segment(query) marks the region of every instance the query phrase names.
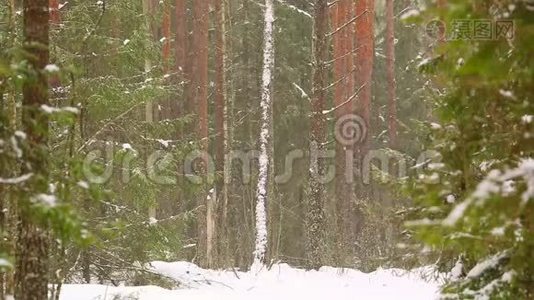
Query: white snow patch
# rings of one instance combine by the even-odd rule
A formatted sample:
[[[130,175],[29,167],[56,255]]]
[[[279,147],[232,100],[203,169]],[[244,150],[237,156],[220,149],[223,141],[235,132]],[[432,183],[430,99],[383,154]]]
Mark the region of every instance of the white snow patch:
[[[41,106],[41,110],[42,110],[46,113],[50,114],[62,112],[67,112],[75,114],[77,114],[79,113],[79,109],[75,107],[69,107],[69,106],[58,108],[49,106],[49,105],[44,104],[42,105]]]
[[[45,205],[50,207],[54,207],[56,205],[57,199],[55,195],[51,195],[42,193],[40,194],[38,194],[32,198],[33,201],[44,204]]]
[[[456,198],[453,194],[449,194],[448,196],[447,194],[446,201],[446,202],[450,204],[455,203],[456,199]]]
[[[81,181],[77,182],[77,185],[82,188],[85,189],[89,189],[89,184],[85,181]]]
[[[0,178],[0,184],[18,184],[26,181],[32,177],[33,175],[33,173],[29,173],[18,177],[12,178]]]
[[[515,99],[515,97],[512,91],[501,89],[500,88],[499,92],[502,96],[507,98],[514,99]]]
[[[528,124],[532,123],[534,119],[534,115],[523,115],[521,119],[522,123],[524,124]]]
[[[491,230],[491,234],[494,236],[503,236],[505,233],[505,228],[503,227],[496,227]]]
[[[123,143],[122,146],[122,150],[128,151],[129,150],[134,151],[133,146],[132,148],[131,144],[127,143]]]
[[[405,20],[410,18],[419,16],[420,15],[420,11],[416,9],[410,9],[401,15],[400,20]]]
[[[498,265],[502,259],[507,257],[509,253],[505,252],[504,252],[497,254],[486,259],[478,263],[468,272],[467,277],[467,278],[474,279],[479,277],[485,272],[498,266]]]
[[[11,268],[12,266],[12,264],[7,260],[3,258],[0,258],[0,268]]]
[[[456,281],[460,279],[462,275],[463,271],[463,263],[461,258],[459,258],[456,263],[454,267],[451,270],[451,279],[452,281]]]
[[[27,138],[27,134],[25,132],[17,130],[18,131],[15,131],[14,135],[23,140],[25,140]]]
[[[342,269],[330,267],[323,267],[316,271],[307,271],[291,267],[286,264],[275,264],[269,269],[264,268],[258,273],[233,270],[206,270],[187,262],[160,262],[151,263],[151,270],[174,279],[182,284],[183,289],[169,290],[153,286],[135,287],[117,287],[98,285],[64,285],[60,300],[81,300],[104,299],[173,300],[181,299],[196,300],[211,300],[215,299],[228,300],[270,300],[274,299],[281,300],[305,299],[310,300],[338,299],[387,300],[401,299],[420,300],[438,299],[439,282],[428,282],[422,279],[422,274],[430,272],[429,268],[423,268],[412,271],[408,271],[397,269],[381,269],[368,274],[352,269]]]
[[[52,73],[59,72],[59,70],[60,70],[58,66],[54,64],[49,64],[45,66],[44,71],[49,72],[47,73]]]
[[[471,204],[472,201],[468,200],[465,201],[455,206],[448,216],[443,220],[442,224],[445,226],[454,226],[458,221],[458,220],[462,218],[464,214],[467,209]]]

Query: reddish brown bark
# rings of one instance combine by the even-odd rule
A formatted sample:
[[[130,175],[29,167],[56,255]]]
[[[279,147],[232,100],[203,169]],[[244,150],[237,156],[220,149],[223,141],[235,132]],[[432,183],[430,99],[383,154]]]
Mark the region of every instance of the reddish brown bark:
[[[48,0],[33,0],[31,1],[23,1],[23,24],[24,46],[25,50],[28,54],[29,67],[34,70],[35,78],[25,81],[23,86],[22,115],[22,128],[27,135],[28,151],[24,152],[26,164],[23,164],[23,173],[34,173],[33,179],[26,183],[35,194],[48,192],[48,176],[46,160],[48,133],[48,115],[39,108],[48,104],[48,81],[44,72],[44,68],[49,62],[49,5]],[[15,289],[15,299],[20,300],[47,300],[48,286],[48,257],[49,253],[48,236],[46,228],[35,223],[35,210],[27,192],[25,197],[18,203],[19,217],[18,232],[16,252]]]
[[[334,81],[335,85],[334,98],[334,108],[335,119],[338,120],[344,116],[352,113],[353,109],[352,101],[348,101],[354,85],[351,66],[353,45],[351,35],[352,29],[349,23],[351,20],[351,0],[340,0],[331,8],[334,9],[332,25],[334,50],[333,61],[334,59]],[[343,141],[336,141],[335,176],[335,185],[337,226],[338,230],[338,245],[337,254],[338,262],[341,264],[348,253],[346,247],[350,238],[348,234],[350,230],[350,205],[352,197],[352,167],[351,169],[352,145],[344,145]]]
[[[395,45],[394,22],[394,0],[386,0],[386,59],[388,100],[388,123],[389,143],[391,148],[395,148],[397,145],[397,114],[396,91],[395,66]]]
[[[355,21],[356,31],[356,43],[358,47],[358,51],[355,64],[357,72],[356,81],[356,87],[363,87],[358,95],[357,110],[360,115],[365,121],[368,127],[370,118],[371,96],[371,83],[374,59],[374,0],[361,0],[356,2],[356,14],[361,16]]]
[[[163,41],[162,50],[162,57],[163,71],[165,75],[169,70],[170,61],[171,41],[171,31],[170,12],[171,8],[170,3],[166,2],[163,5],[162,28],[162,37]]]
[[[60,23],[59,5],[59,1],[57,0],[49,0],[50,19],[50,23],[53,25],[59,25]]]
[[[176,72],[180,73],[184,72],[185,68],[186,59],[187,51],[187,42],[188,38],[187,31],[186,0],[175,0],[175,66]]]

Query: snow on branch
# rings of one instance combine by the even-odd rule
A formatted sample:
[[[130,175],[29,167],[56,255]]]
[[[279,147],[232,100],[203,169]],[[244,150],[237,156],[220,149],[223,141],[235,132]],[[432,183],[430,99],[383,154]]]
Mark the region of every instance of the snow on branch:
[[[300,14],[301,14],[309,18],[313,18],[311,14],[293,5],[289,4],[282,0],[277,0],[277,2]]]
[[[358,15],[357,15],[351,19],[341,26],[336,29],[332,32],[327,34],[327,36],[332,36],[334,35],[345,28],[346,27],[354,22],[359,18],[365,14],[369,12],[368,11],[367,9],[361,13]]]
[[[33,176],[33,173],[29,173],[18,177],[12,178],[0,178],[0,184],[8,184],[12,185],[19,184],[28,180]]]
[[[513,187],[512,181],[522,179],[526,184],[526,189],[521,195],[522,200],[521,205],[523,208],[534,196],[534,159],[528,158],[520,161],[516,168],[503,172],[499,170],[491,170],[486,177],[478,185],[470,197],[463,202],[456,205],[446,218],[443,221],[443,225],[448,226],[453,226],[462,218],[469,207],[473,204],[482,205],[489,197],[493,195],[510,196],[515,190]]]

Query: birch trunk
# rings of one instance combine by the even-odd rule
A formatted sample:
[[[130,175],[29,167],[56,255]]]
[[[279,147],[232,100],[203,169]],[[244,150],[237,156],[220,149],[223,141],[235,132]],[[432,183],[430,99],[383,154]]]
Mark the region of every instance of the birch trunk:
[[[274,68],[275,51],[274,46],[274,9],[273,0],[265,0],[264,31],[263,64],[261,94],[261,120],[260,143],[259,170],[256,195],[256,240],[254,253],[253,270],[259,270],[265,264],[267,244],[267,218],[266,205],[269,200],[269,194],[270,176],[271,168],[272,130],[272,83]]]

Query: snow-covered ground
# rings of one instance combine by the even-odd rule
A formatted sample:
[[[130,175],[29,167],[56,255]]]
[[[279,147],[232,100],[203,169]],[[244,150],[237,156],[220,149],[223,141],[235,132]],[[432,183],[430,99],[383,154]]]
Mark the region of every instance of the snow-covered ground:
[[[422,279],[422,274],[429,272],[422,269],[410,272],[396,269],[380,270],[367,274],[355,270],[324,267],[317,271],[306,271],[290,267],[286,264],[275,265],[269,270],[263,270],[257,273],[228,271],[205,270],[186,262],[153,262],[152,266],[154,271],[175,279],[183,283],[183,289],[169,290],[154,286],[136,287],[117,287],[97,285],[65,285],[60,300],[116,300],[120,299],[159,300],[172,300],[177,299],[198,300],[229,299],[233,300],[258,299],[280,300],[287,299],[325,300],[332,299],[341,300],[348,299],[371,300],[431,300],[437,298],[438,283]]]

